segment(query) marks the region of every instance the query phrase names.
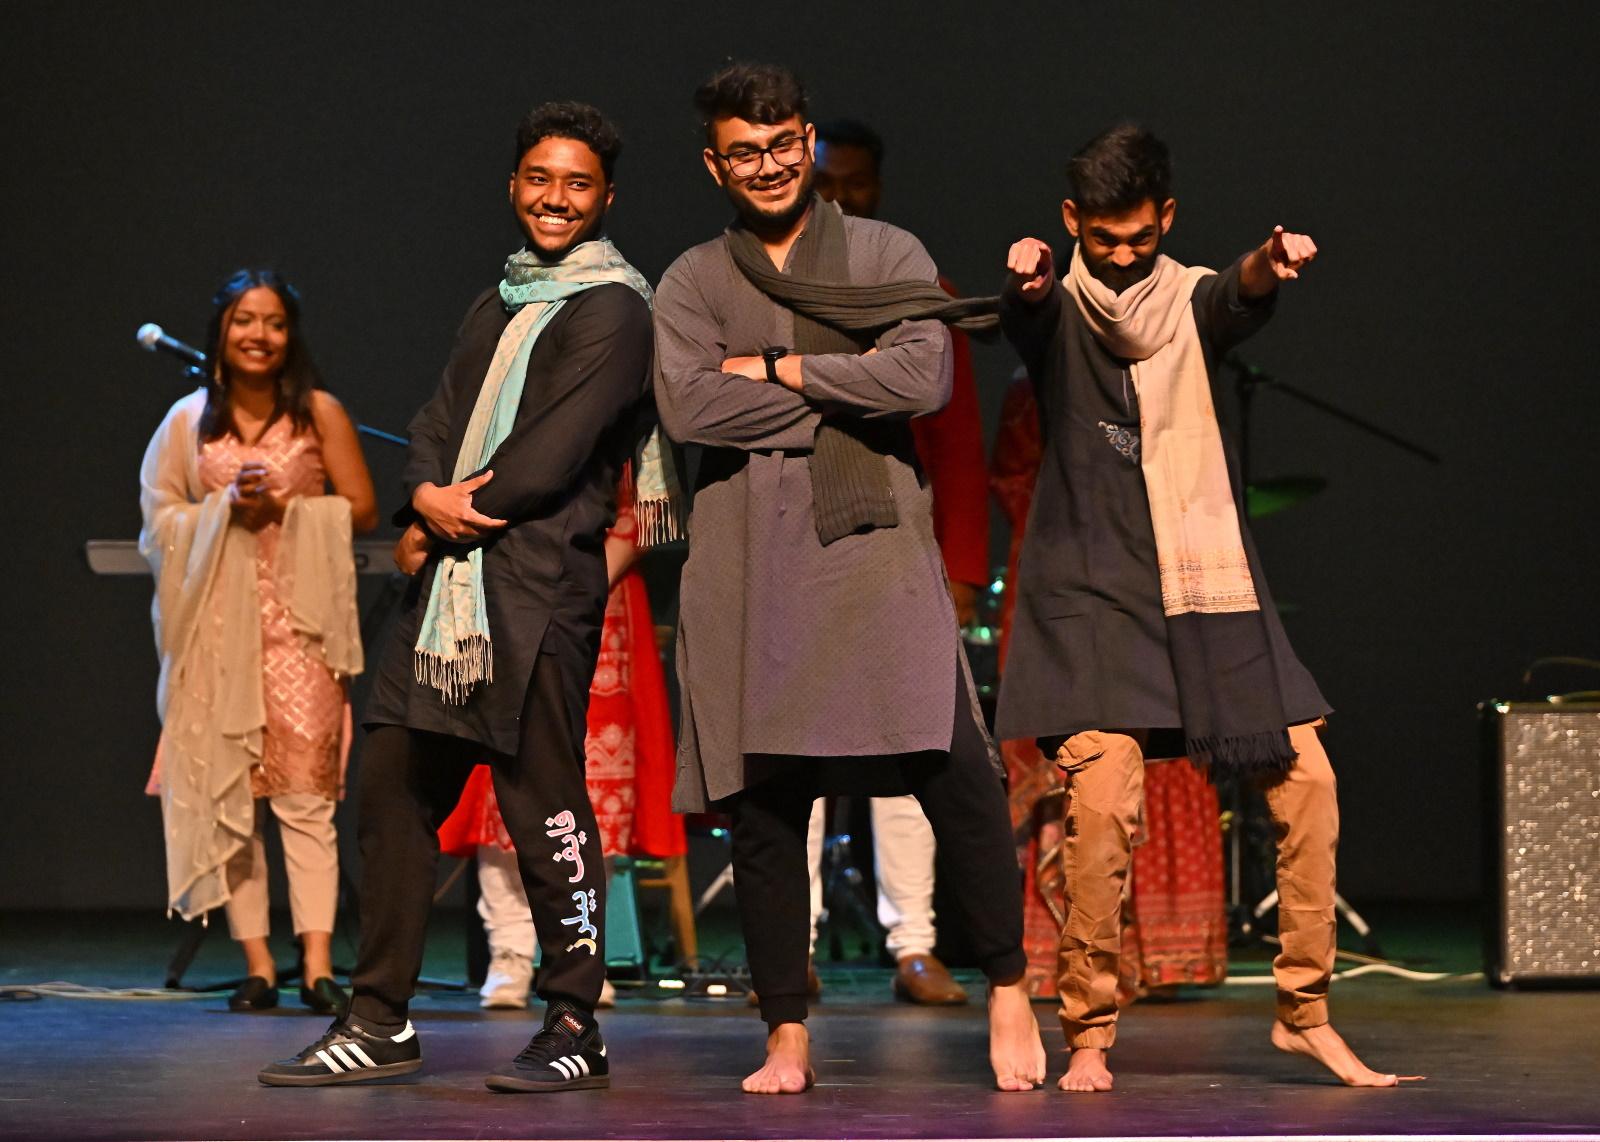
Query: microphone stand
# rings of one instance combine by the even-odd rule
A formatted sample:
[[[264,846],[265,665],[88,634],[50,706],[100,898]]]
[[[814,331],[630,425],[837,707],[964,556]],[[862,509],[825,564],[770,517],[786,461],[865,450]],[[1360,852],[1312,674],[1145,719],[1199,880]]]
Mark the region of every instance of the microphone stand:
[[[1268,389],[1289,397],[1436,466],[1444,462],[1438,453],[1320,396],[1278,378],[1230,353],[1221,357],[1221,363],[1233,372],[1239,413],[1240,472],[1247,502],[1253,479],[1252,433],[1254,400],[1259,390]],[[1257,930],[1259,922],[1279,903],[1275,886],[1253,906],[1246,903],[1243,866],[1247,853],[1254,851],[1260,884],[1267,880],[1259,869],[1272,866],[1270,837],[1256,813],[1248,790],[1236,779],[1226,800],[1229,888],[1229,924],[1234,944],[1271,939]],[[1340,895],[1335,895],[1336,911],[1362,939],[1370,957],[1382,957],[1378,942],[1369,925]]]
[[[1443,464],[1440,454],[1422,445],[1302,388],[1277,378],[1267,371],[1243,361],[1234,354],[1226,354],[1221,363],[1234,372],[1240,411],[1240,449],[1241,473],[1248,488],[1252,474],[1250,464],[1250,438],[1252,402],[1257,388],[1270,388],[1435,465]]]

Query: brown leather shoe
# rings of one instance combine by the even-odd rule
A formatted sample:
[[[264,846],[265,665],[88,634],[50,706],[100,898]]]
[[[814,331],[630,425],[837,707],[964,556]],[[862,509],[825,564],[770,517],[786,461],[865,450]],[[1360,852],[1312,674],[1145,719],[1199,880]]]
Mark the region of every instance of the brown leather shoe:
[[[896,997],[916,1004],[936,1006],[965,1004],[968,1000],[967,993],[938,959],[930,954],[914,954],[899,959],[892,987]]]
[[[822,987],[813,959],[808,959],[806,994],[808,999],[815,1000],[820,998]],[[759,1006],[759,995],[752,987],[747,993],[747,1005],[753,1007]]]

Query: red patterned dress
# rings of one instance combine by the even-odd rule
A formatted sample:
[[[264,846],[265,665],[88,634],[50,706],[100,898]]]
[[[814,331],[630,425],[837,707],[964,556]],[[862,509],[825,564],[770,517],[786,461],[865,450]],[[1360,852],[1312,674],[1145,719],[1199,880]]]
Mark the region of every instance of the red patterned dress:
[[[1185,758],[1148,763],[1144,776],[1146,841],[1134,850],[1129,894],[1125,901],[1119,999],[1127,1003],[1155,988],[1186,984],[1213,985],[1225,979],[1227,940],[1219,804],[1214,786]],[[1058,858],[1065,804],[1061,774],[1030,740],[1007,740],[1000,744],[1009,777],[1012,820],[1025,877],[1024,946],[1029,961],[1024,983],[1035,997],[1057,995],[1056,967],[1060,928],[1064,915],[1062,869]],[[1019,554],[1042,452],[1038,412],[1031,383],[1024,377],[1008,388],[990,467],[990,487],[1012,527],[1007,583],[1016,583]],[[1007,591],[1002,611],[1001,665],[1008,648],[1014,592]]]
[[[591,684],[585,744],[587,789],[597,818],[605,855],[677,856],[687,851],[682,818],[670,811],[675,751],[665,686],[644,579],[635,566],[617,583],[607,599],[597,668]],[[513,849],[496,802],[488,765],[476,767],[454,812],[439,829],[441,850],[456,857],[471,856],[480,844]],[[630,481],[619,487],[617,520],[609,535],[633,541],[638,533]]]

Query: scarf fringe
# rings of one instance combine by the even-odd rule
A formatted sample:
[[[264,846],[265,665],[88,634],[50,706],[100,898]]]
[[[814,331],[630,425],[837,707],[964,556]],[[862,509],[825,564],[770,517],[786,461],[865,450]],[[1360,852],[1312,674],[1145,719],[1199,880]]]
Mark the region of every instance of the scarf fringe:
[[[535,253],[524,250],[509,257],[500,291],[503,302],[515,314],[501,334],[477,395],[451,470],[457,482],[486,462],[514,428],[526,379],[526,366],[539,336],[567,300],[590,288],[607,282],[628,285],[648,303],[653,299],[648,283],[604,237],[575,247],[556,265],[545,265]],[[474,548],[461,560],[446,555],[433,579],[414,646],[414,670],[417,683],[434,687],[447,705],[463,705],[475,685],[493,681],[491,637],[487,613],[481,548]]]
[[[640,547],[653,547],[685,539],[687,532],[684,505],[678,497],[669,496],[665,498],[635,501],[635,511],[638,527],[637,542]]]
[[[474,634],[456,641],[455,655],[448,658],[435,652],[418,649],[414,651],[414,671],[417,682],[438,690],[446,704],[463,705],[472,689],[479,682],[493,682],[493,663],[492,644],[488,634]]]
[[[1279,775],[1287,773],[1292,767],[1298,755],[1290,743],[1287,730],[1281,729],[1244,735],[1185,737],[1185,748],[1191,760],[1207,765],[1213,782],[1234,778]]]

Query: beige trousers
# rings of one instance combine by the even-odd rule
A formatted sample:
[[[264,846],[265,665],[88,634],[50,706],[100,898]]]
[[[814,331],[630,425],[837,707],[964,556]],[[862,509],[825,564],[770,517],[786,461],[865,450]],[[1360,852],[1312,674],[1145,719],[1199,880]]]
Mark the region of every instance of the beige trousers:
[[[1111,1048],[1115,1040],[1117,1016],[1116,994],[1121,947],[1121,903],[1143,810],[1143,735],[1089,730],[1067,739],[1056,759],[1067,776],[1068,806],[1063,852],[1067,914],[1058,951],[1058,984],[1062,1002],[1061,1019],[1069,1047]],[[1272,965],[1277,989],[1277,1018],[1292,1027],[1314,1027],[1328,1022],[1327,993],[1335,957],[1335,856],[1339,832],[1335,777],[1313,724],[1288,729],[1298,759],[1287,774],[1262,786],[1276,834],[1281,950]]]
[[[230,895],[225,908],[232,937],[236,940],[266,937],[269,933],[268,871],[266,866],[264,836],[268,803],[278,822],[288,881],[293,927],[296,935],[306,932],[333,932],[338,890],[338,857],[336,831],[333,820],[337,802],[314,793],[298,793],[255,800],[255,826],[252,839],[228,863],[226,871]]]

